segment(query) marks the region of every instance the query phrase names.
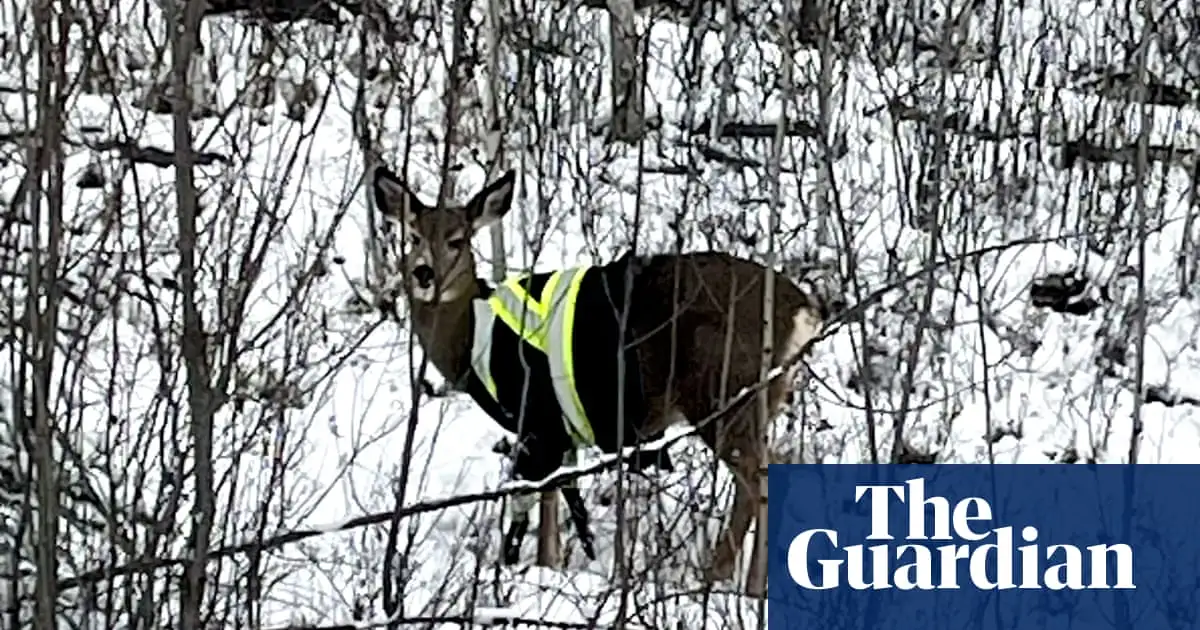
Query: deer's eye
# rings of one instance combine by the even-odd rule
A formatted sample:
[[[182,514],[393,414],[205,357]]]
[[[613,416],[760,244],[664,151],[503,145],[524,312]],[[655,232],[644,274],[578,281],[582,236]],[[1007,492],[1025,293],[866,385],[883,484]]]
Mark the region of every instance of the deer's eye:
[[[421,243],[421,237],[415,233],[409,232],[407,236],[407,240],[409,245],[413,247],[419,246]]]
[[[455,238],[448,241],[448,246],[453,249],[460,250],[466,247],[468,243],[468,239],[464,238]]]

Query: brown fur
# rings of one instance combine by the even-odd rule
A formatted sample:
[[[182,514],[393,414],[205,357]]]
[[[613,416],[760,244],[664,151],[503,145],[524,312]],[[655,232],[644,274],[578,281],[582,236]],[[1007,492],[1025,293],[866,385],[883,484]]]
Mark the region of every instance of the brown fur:
[[[657,257],[639,276],[631,301],[642,306],[631,312],[630,322],[635,338],[641,338],[639,367],[652,412],[644,432],[655,433],[681,416],[691,423],[700,423],[722,410],[734,395],[760,381],[763,329],[764,266],[725,254],[705,253]],[[714,580],[729,579],[734,572],[737,556],[751,524],[760,517],[765,524],[765,505],[759,491],[759,475],[766,475],[768,423],[785,406],[794,386],[794,369],[770,382],[767,393],[771,418],[761,419],[754,397],[699,429],[699,434],[719,458],[728,465],[737,483],[731,516],[713,554],[709,575]],[[775,282],[773,366],[785,364],[816,335],[821,310],[814,298],[780,275]],[[680,275],[677,309],[670,308],[676,273]],[[747,585],[748,592],[761,589],[752,574]],[[672,340],[672,309],[677,313]],[[724,341],[731,334],[728,357]]]

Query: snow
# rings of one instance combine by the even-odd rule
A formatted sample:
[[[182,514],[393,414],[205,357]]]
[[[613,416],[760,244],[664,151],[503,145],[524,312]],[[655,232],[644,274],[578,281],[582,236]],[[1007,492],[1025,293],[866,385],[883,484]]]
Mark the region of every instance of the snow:
[[[921,310],[923,274],[932,240],[912,219],[919,209],[916,123],[896,120],[884,109],[890,98],[912,94],[923,112],[937,113],[939,98],[975,128],[993,125],[1003,111],[1009,128],[1059,141],[1077,137],[1097,110],[1113,121],[1106,133],[1129,143],[1143,128],[1135,107],[1061,88],[1084,56],[1093,64],[1101,25],[1116,7],[1051,4],[1014,13],[1003,79],[971,71],[947,75],[940,96],[929,80],[942,75],[910,61],[882,69],[858,60],[831,63],[835,128],[844,132],[847,153],[822,176],[816,144],[796,138],[783,151],[785,253],[855,251],[864,296],[907,274],[917,279],[867,311],[864,326],[849,321],[815,347],[805,397],[776,427],[775,442],[809,463],[869,461],[863,391],[852,386],[864,340],[876,345],[872,400],[881,429],[889,426],[902,400],[909,401],[907,440],[949,462],[1042,463],[1071,451],[1104,462],[1125,461],[1134,414],[1133,346],[1110,376],[1097,364],[1101,335],[1133,339],[1131,323],[1110,306],[1082,318],[1030,307],[1029,283],[1043,274],[1079,271],[1125,307],[1134,304],[1133,280],[1120,271],[1142,264],[1149,293],[1144,380],[1200,399],[1200,302],[1180,295],[1177,267],[1182,244],[1195,241],[1186,168],[1154,166],[1147,176],[1146,203],[1153,214],[1143,262],[1120,242],[1105,257],[1089,252],[1085,235],[1099,229],[1089,215],[1132,214],[1132,194],[1119,188],[1120,167],[1059,170],[1054,152],[1030,137],[991,142],[948,135],[960,188],[941,190],[938,286],[929,315],[935,329],[905,395],[907,347]],[[222,322],[214,286],[250,252],[264,251],[262,277],[251,289],[241,339],[255,341],[230,378],[245,407],[226,406],[217,418],[219,548],[297,530],[315,534],[264,555],[263,626],[346,623],[364,600],[358,619],[386,619],[379,593],[388,526],[345,527],[353,518],[390,512],[410,431],[412,459],[403,505],[498,489],[508,483],[503,460],[490,449],[503,433],[464,397],[424,398],[413,412],[410,382],[422,352],[403,325],[351,312],[346,305],[370,283],[368,197],[349,108],[354,97],[356,34],[333,46],[305,30],[304,51],[282,56],[281,82],[312,75],[319,94],[332,89],[325,109],[293,122],[280,102],[259,112],[232,106],[227,116],[193,121],[197,147],[233,161],[195,168],[202,208],[203,308],[208,322]],[[89,471],[88,482],[139,514],[154,514],[174,484],[170,470],[187,455],[186,414],[162,402],[185,399],[182,363],[155,359],[155,339],[178,327],[179,293],[164,286],[176,268],[173,168],[120,165],[115,152],[91,152],[79,144],[128,134],[141,146],[172,148],[171,119],[138,110],[126,92],[120,96],[78,95],[68,104],[70,145],[65,162],[72,285],[104,289],[102,305],[90,325],[88,352],[52,391],[70,422],[71,442],[85,454],[110,459],[111,479]],[[597,561],[584,558],[564,524],[567,568],[497,567],[501,502],[478,502],[405,517],[400,524],[404,616],[490,626],[510,620],[611,624],[623,607],[632,627],[754,627],[760,607],[722,585],[709,597],[697,595],[699,571],[732,493],[728,473],[712,469],[704,447],[678,429],[667,435],[678,470],[649,480],[629,474],[631,500],[622,523],[600,499],[616,480],[612,472],[582,478],[599,547]],[[681,121],[711,116],[716,90],[689,104],[676,72],[687,55],[685,30],[664,21],[651,27],[650,91],[667,126],[646,153],[604,145],[591,132],[606,117],[602,19],[583,11],[572,27],[584,35],[577,67],[559,58],[540,72],[567,74],[596,97],[567,107],[562,93],[537,92],[535,101],[568,109],[543,154],[525,157],[516,207],[504,224],[508,268],[540,270],[612,259],[634,238],[627,226],[638,216],[642,252],[670,247],[672,216],[684,202],[690,214],[683,229],[688,249],[718,245],[741,254],[763,254],[770,187],[761,170],[699,161],[701,180],[690,187],[681,176],[639,173],[638,164],[688,164],[700,139],[680,130]],[[412,43],[381,69],[403,68],[413,80],[372,83],[369,97],[384,102],[384,156],[428,203],[437,195],[441,129],[442,62]],[[1192,406],[1143,405],[1142,462],[1191,463],[1200,441],[1200,418]],[[740,45],[728,112],[738,118],[771,122],[783,108],[779,95],[764,89],[782,55],[773,45]],[[236,102],[250,66],[244,48],[260,38],[230,18],[212,18],[204,25],[219,71],[218,111]],[[1199,148],[1200,115],[1193,109],[1150,107],[1149,143]],[[623,604],[614,588],[612,541],[622,527],[638,580]],[[63,570],[84,572],[110,563],[104,536],[75,532],[76,559]],[[849,244],[821,212],[819,183],[826,174],[839,184],[837,202],[854,230]],[[99,165],[127,205],[105,219],[114,187],[84,191],[74,184],[88,167]],[[484,169],[463,151],[455,195],[462,199],[483,185]],[[183,558],[188,500],[165,521],[174,533],[160,556]],[[345,259],[298,299],[290,297],[304,271],[337,255]],[[717,140],[713,146],[762,163],[768,156],[768,142]],[[277,414],[255,394],[284,383],[305,391]],[[0,202],[14,198],[19,160],[0,163]],[[252,221],[258,205],[283,208],[287,221],[275,230]],[[822,61],[812,52],[798,52],[797,76],[814,83]],[[23,99],[12,91],[0,94],[7,120],[21,120]],[[528,143],[525,114],[505,142],[511,155]],[[819,110],[815,89],[786,106],[791,115]],[[720,56],[724,41],[716,30],[703,40],[706,60]],[[489,275],[490,240],[482,233],[473,242]],[[602,459],[592,452],[578,468],[595,467]],[[19,294],[19,281],[5,277],[5,290]],[[1060,25],[1051,37],[1039,34],[1048,21]],[[130,525],[144,543],[149,525]],[[1048,84],[1025,82],[1046,69]],[[114,286],[142,298],[118,298]]]

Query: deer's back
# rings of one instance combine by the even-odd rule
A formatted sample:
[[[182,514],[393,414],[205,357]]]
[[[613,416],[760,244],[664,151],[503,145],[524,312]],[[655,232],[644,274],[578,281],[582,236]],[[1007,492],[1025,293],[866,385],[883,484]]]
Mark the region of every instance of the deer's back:
[[[573,320],[572,348],[575,391],[601,449],[611,453],[622,441],[627,445],[661,435],[664,410],[676,408],[695,420],[716,408],[721,391],[720,382],[728,343],[727,395],[758,380],[765,266],[720,252],[643,257],[627,255],[614,262],[592,268],[582,279]],[[505,428],[516,431],[510,424],[523,415],[522,431],[552,450],[568,447],[567,435],[559,423],[562,412],[554,393],[547,359],[497,320],[493,340],[493,369],[502,404],[511,414]],[[777,274],[775,289],[775,347],[785,348],[793,331],[794,315],[808,306],[807,298],[790,279]],[[548,280],[549,274],[534,274],[528,281],[535,297]],[[623,340],[620,321],[628,290],[629,305]]]
[[[762,343],[765,267],[759,263],[720,252],[700,252],[677,255],[659,255],[641,259],[632,290],[631,341],[637,345],[644,393],[658,408],[651,415],[677,409],[694,421],[718,408],[722,392],[727,397],[758,381]],[[819,318],[813,302],[789,277],[776,273],[774,293],[774,332],[775,364],[779,364],[792,343],[797,321],[817,322]]]

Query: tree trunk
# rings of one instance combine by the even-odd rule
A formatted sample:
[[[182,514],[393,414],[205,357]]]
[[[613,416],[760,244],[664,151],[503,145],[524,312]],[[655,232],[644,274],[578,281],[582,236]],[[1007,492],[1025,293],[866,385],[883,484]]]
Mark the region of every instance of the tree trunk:
[[[172,54],[171,75],[177,206],[179,271],[183,316],[182,351],[187,386],[191,437],[193,444],[195,498],[192,505],[189,538],[189,557],[180,590],[180,626],[182,630],[198,630],[204,626],[202,615],[210,540],[214,517],[213,420],[218,404],[213,392],[206,330],[202,322],[196,278],[198,268],[197,197],[194,178],[194,150],[189,118],[194,114],[189,84],[194,78],[200,21],[206,4],[203,0],[191,0],[168,15]]]
[[[646,128],[644,94],[645,80],[641,55],[641,42],[637,32],[636,13],[633,0],[608,0],[611,61],[611,86],[612,112],[609,141],[636,144],[643,138]]]
[[[59,332],[60,285],[57,280],[63,239],[63,189],[62,126],[67,85],[64,64],[67,56],[68,18],[55,11],[49,1],[38,1],[33,6],[36,24],[38,134],[29,139],[26,182],[27,201],[34,230],[26,308],[28,326],[22,345],[28,359],[22,363],[20,388],[33,421],[36,510],[36,546],[35,627],[56,627],[57,563],[60,508],[59,469],[54,452],[56,425],[50,402],[56,343]],[[18,407],[12,412],[19,417],[27,410]],[[47,235],[44,251],[41,246],[43,228]],[[43,189],[43,174],[48,185]]]

